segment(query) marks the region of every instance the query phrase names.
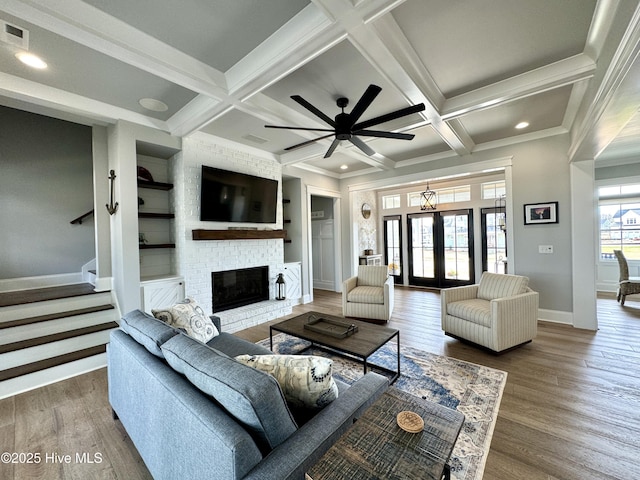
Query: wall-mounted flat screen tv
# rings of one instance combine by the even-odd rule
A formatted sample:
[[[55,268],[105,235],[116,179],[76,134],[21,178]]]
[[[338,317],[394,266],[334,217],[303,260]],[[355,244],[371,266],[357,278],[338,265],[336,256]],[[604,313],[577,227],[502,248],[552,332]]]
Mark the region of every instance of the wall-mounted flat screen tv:
[[[278,185],[278,181],[261,177],[229,171],[203,165],[201,181],[201,201],[200,220],[205,221],[254,223],[276,223],[276,217]]]

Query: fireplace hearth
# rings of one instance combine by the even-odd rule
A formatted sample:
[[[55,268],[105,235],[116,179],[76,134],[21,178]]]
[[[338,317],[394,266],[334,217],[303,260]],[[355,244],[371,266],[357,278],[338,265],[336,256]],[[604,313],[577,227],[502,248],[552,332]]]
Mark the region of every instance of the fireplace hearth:
[[[269,270],[268,266],[254,267],[216,272],[212,272],[212,307],[213,313],[219,312],[263,301],[269,300],[269,284],[268,280]]]

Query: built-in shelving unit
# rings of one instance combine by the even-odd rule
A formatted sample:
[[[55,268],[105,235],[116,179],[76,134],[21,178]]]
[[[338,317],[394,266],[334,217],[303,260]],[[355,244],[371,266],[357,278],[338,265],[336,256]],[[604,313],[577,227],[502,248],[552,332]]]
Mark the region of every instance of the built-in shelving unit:
[[[173,189],[174,185],[170,183],[144,180],[138,179],[138,187],[144,189],[158,190],[167,192]],[[175,213],[142,212],[138,211],[138,218],[143,219],[149,219],[170,220],[175,218]],[[140,243],[139,245],[139,249],[168,249],[175,248],[175,243]]]

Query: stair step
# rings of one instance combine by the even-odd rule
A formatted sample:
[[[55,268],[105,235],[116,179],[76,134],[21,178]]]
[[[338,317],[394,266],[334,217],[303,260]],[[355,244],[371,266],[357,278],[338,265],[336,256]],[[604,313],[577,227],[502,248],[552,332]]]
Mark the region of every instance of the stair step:
[[[33,324],[34,323],[47,322],[51,320],[57,320],[61,318],[72,317],[79,315],[85,315],[89,313],[93,313],[102,312],[106,310],[112,310],[116,307],[110,304],[105,304],[92,307],[81,308],[64,312],[49,313],[49,314],[26,318],[19,318],[19,319],[0,322],[0,330],[2,329],[16,327]]]
[[[64,285],[58,286],[12,291],[0,293],[0,307],[25,304],[51,300],[95,294],[95,287],[88,283],[81,283],[79,284]]]
[[[72,338],[91,333],[118,328],[118,324],[112,320],[111,322],[103,323],[59,332],[51,334],[27,339],[2,345],[0,345],[0,354],[37,346],[53,342]]]
[[[85,295],[71,298],[55,299],[40,302],[2,307],[0,309],[0,325],[5,325],[5,323],[26,318],[35,318],[48,315],[67,315],[67,312],[92,308],[104,305],[109,305],[113,302],[111,292],[102,292],[92,295]]]
[[[81,359],[89,357],[106,352],[106,345],[102,344],[52,357],[0,371],[0,382],[12,379],[21,376],[26,375],[49,368],[58,366]]]
[[[39,362],[89,348],[106,344],[109,342],[111,329],[107,329],[85,334],[84,335],[67,338],[44,344],[11,351],[0,354],[0,380],[4,372],[24,365],[35,364]]]

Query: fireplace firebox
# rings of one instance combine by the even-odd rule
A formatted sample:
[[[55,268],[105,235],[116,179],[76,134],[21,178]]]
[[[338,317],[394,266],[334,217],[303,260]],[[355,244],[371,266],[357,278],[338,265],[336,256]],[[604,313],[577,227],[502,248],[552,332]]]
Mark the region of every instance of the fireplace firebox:
[[[239,307],[263,301],[269,300],[269,284],[268,280],[269,268],[268,266],[255,267],[231,270],[226,271],[212,272],[212,309],[214,313]]]

